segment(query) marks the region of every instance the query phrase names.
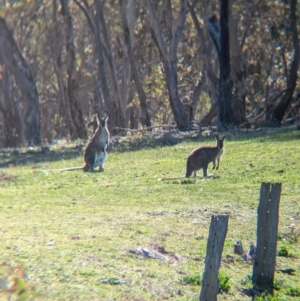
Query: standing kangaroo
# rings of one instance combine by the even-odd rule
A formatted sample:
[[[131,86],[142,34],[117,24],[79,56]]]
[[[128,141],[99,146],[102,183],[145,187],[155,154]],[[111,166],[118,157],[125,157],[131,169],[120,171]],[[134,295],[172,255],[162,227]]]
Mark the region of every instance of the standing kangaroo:
[[[80,167],[75,167],[60,169],[53,169],[47,171],[67,171],[83,169],[85,171],[94,171],[94,168],[99,167],[99,171],[104,171],[104,164],[106,160],[107,156],[107,147],[108,149],[110,135],[107,127],[108,115],[103,118],[101,118],[97,115],[95,118],[97,122],[97,128],[87,144],[84,153],[84,160],[85,164]],[[47,172],[45,169],[43,172]]]
[[[109,142],[109,132],[107,126],[108,116],[101,118],[97,115],[96,118],[98,126],[97,128],[87,145],[84,153],[84,157],[85,165],[81,168],[85,171],[93,171],[95,167],[99,167],[99,171],[103,171],[104,164],[106,160],[107,154],[107,150]]]
[[[203,177],[207,177],[207,169],[210,162],[213,162],[213,169],[219,169],[219,165],[220,159],[223,153],[223,147],[225,136],[216,135],[216,142],[217,142],[216,146],[207,146],[199,147],[193,150],[189,155],[187,159],[186,166],[186,177],[190,177],[193,172],[196,178],[196,173],[199,169],[203,169]]]

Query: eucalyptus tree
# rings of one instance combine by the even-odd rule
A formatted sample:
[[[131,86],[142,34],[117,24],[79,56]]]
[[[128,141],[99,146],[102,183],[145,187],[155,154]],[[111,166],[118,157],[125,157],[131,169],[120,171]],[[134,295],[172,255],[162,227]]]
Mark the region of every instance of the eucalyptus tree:
[[[278,124],[282,122],[284,115],[287,109],[292,102],[293,101],[293,97],[298,79],[299,66],[300,54],[299,39],[297,26],[299,23],[299,21],[297,22],[297,0],[290,0],[290,7],[289,30],[289,36],[291,36],[293,50],[293,54],[290,58],[290,65],[289,69],[286,63],[285,68],[286,71],[285,76],[285,89],[281,91],[283,92],[279,102],[275,107],[271,114],[270,119],[273,123]],[[279,43],[283,49],[283,44],[279,41],[279,37],[277,34],[275,38]],[[285,56],[285,54],[282,55]],[[299,20],[299,15],[298,19]]]
[[[46,119],[52,113],[50,108],[54,109],[56,105],[55,100],[49,100],[49,94],[56,96],[59,104],[57,105],[59,108],[56,113],[59,117],[57,118],[64,121],[59,124],[65,124],[70,137],[74,139],[78,138],[77,128],[73,119],[72,116],[70,104],[70,97],[72,94],[72,84],[71,82],[74,64],[74,53],[71,53],[72,56],[69,61],[69,75],[68,77],[70,81],[69,86],[65,79],[65,63],[66,57],[64,49],[66,48],[66,40],[63,34],[64,22],[69,22],[66,18],[62,20],[59,14],[57,0],[52,0],[52,10],[51,19],[48,20],[48,15],[45,11],[50,9],[44,6],[42,9],[42,15],[45,25],[45,36],[47,40],[43,48],[44,54],[49,57],[51,64],[50,66],[45,66],[44,57],[41,59],[41,63],[44,67],[44,71],[41,75],[41,88],[46,85],[47,87],[44,93],[45,104],[50,103],[50,107],[47,107],[47,111],[44,114]],[[52,85],[49,85],[48,81],[44,78],[43,74],[48,74],[52,81]],[[68,23],[71,28],[68,29],[72,31],[72,23]],[[68,85],[68,92],[65,90]],[[64,11],[64,15],[68,12]],[[70,50],[70,43],[68,47]]]
[[[228,0],[223,0],[225,1],[221,1],[220,14],[220,26],[218,26],[217,21],[216,15],[211,16],[208,21],[209,33],[217,51],[219,60],[220,72],[219,78],[218,113],[218,129],[227,128],[225,127],[232,126],[235,122],[234,117],[233,104],[233,100],[231,82],[230,75],[231,71],[230,58],[229,29],[228,22],[228,11],[229,9]]]
[[[30,145],[41,145],[42,139],[41,140],[40,124],[39,101],[39,97],[37,87],[28,63],[19,48],[15,40],[11,31],[8,27],[5,19],[0,16],[0,61],[2,68],[6,69],[5,75],[8,76],[12,75],[18,90],[18,98],[17,93],[13,93],[11,103],[22,103],[25,108],[24,118],[20,112],[19,105],[15,106],[15,118],[18,118],[18,122],[19,134],[23,135],[23,131],[25,132],[26,142]],[[4,93],[4,97],[8,97],[9,93]],[[13,88],[13,84],[8,87]],[[22,129],[24,123],[25,130]],[[23,143],[23,139],[18,142]],[[4,115],[8,116],[6,111]]]
[[[233,101],[231,84],[230,77],[231,70],[230,57],[229,29],[228,18],[229,20],[229,0],[221,0],[220,11],[220,36],[219,47],[218,54],[219,52],[220,70],[219,93],[219,103],[218,122],[218,126],[221,128],[226,127],[235,123],[233,107]]]
[[[65,37],[66,63],[67,74],[66,93],[66,97],[71,113],[72,119],[76,128],[76,132],[72,126],[71,129],[71,139],[82,138],[86,138],[87,134],[86,133],[82,110],[80,106],[77,98],[75,94],[75,89],[77,84],[76,67],[76,51],[74,41],[74,34],[72,16],[70,12],[68,0],[60,0],[62,17],[63,17]]]
[[[128,0],[94,0],[50,0],[22,1],[6,0],[5,5],[1,2],[0,9],[7,28],[2,23],[0,57],[0,126],[4,119],[5,137],[0,136],[1,145],[39,144],[42,136],[50,142],[55,138],[68,136],[72,138],[85,137],[87,119],[94,113],[107,110],[110,116],[109,128],[147,126],[160,123],[176,123],[179,129],[189,129],[191,120],[207,125],[216,123],[219,101],[223,96],[222,104],[229,102],[230,97],[219,91],[221,76],[226,82],[227,92],[231,91],[232,105],[222,105],[221,110],[233,109],[234,123],[241,125],[260,123],[284,123],[292,108],[297,108],[297,92],[300,88],[298,79],[299,59],[299,29],[297,0],[261,1],[228,0],[228,17],[230,72],[228,68],[224,77],[220,72],[220,56],[209,35],[209,18],[212,12],[217,15],[215,22],[220,31],[220,0],[144,0],[140,1]],[[16,47],[10,44],[8,37],[13,37]],[[33,83],[24,88],[25,81]],[[16,64],[9,63],[13,57]],[[228,53],[223,61],[228,62]]]
[[[111,130],[117,126],[126,127],[126,103],[121,99],[121,95],[118,83],[114,55],[111,44],[111,39],[104,16],[104,5],[101,0],[96,0],[92,6],[85,0],[81,1],[75,0],[75,2],[84,14],[87,20],[88,25],[94,38],[94,42],[97,58],[97,66],[98,66],[96,83],[99,88],[98,90],[100,94],[99,101],[104,101],[104,105],[99,105],[107,109],[110,117],[109,126]],[[111,84],[111,90],[109,86],[109,81]],[[106,71],[106,70],[108,70],[108,75]]]
[[[165,79],[169,94],[169,100],[173,115],[178,128],[183,130],[190,128],[190,123],[182,102],[179,95],[178,90],[177,48],[182,36],[182,34],[185,24],[187,9],[187,0],[181,0],[177,23],[173,32],[172,5],[171,0],[165,1],[166,8],[165,23],[165,28],[161,28],[154,5],[152,0],[147,0],[149,17],[151,29],[151,34],[160,53],[165,75]],[[164,39],[162,34],[163,30],[166,34],[167,40]]]
[[[142,84],[136,63],[133,50],[134,34],[134,29],[133,31],[135,21],[134,6],[134,0],[128,1],[128,10],[127,7],[127,0],[120,0],[121,13],[123,26],[124,35],[124,39],[126,44],[126,48],[128,53],[128,56],[134,80],[137,93],[138,93],[142,115],[141,120],[142,125],[149,127],[151,126],[150,116],[149,115],[147,105],[147,97]]]

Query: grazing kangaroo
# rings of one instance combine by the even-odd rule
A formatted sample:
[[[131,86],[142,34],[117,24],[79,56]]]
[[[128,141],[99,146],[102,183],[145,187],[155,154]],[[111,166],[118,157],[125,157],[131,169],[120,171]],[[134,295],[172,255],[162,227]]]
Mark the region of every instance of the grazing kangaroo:
[[[196,173],[199,169],[203,169],[203,177],[207,177],[207,169],[210,162],[213,162],[213,169],[218,169],[219,165],[220,159],[223,153],[223,147],[225,136],[216,135],[216,139],[217,145],[215,146],[209,146],[199,147],[193,150],[189,155],[187,159],[186,166],[186,178],[190,177],[193,172],[196,178]]]
[[[49,171],[67,171],[83,169],[85,171],[94,171],[94,168],[99,167],[99,171],[103,171],[104,164],[106,160],[107,156],[107,150],[109,143],[109,139],[110,135],[107,126],[108,117],[107,114],[104,118],[100,118],[97,114],[96,118],[97,124],[97,128],[93,135],[88,142],[85,149],[84,154],[84,162],[85,162],[84,166],[79,167],[75,167],[60,169],[54,169]]]

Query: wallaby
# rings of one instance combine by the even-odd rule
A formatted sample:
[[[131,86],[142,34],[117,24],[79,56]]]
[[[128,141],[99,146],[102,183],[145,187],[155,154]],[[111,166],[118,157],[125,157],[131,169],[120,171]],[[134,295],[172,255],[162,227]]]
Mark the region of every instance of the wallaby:
[[[216,146],[207,146],[199,147],[193,150],[189,155],[187,159],[186,166],[186,178],[190,177],[193,172],[196,178],[196,173],[199,169],[203,169],[203,177],[207,177],[207,169],[210,162],[213,162],[213,169],[218,169],[219,165],[220,159],[223,153],[223,148],[225,136],[216,135],[216,142],[217,142]]]
[[[194,172],[194,177],[196,177],[196,173],[198,169],[203,169],[203,177],[208,177],[207,173],[207,169],[210,162],[213,162],[213,169],[218,169],[219,165],[220,158],[223,153],[223,147],[225,136],[216,135],[217,146],[206,146],[197,148],[192,151],[189,155],[187,159],[186,166],[186,173],[185,177],[161,178],[157,179],[160,181],[169,180],[176,180],[180,179],[189,178]]]
[[[81,168],[85,171],[93,171],[95,167],[99,167],[99,171],[103,171],[104,164],[106,160],[107,154],[107,150],[109,143],[109,132],[107,127],[108,115],[102,119],[98,116],[96,116],[98,127],[89,141],[86,147],[84,154],[85,165]]]
[[[97,128],[93,135],[88,142],[85,149],[84,154],[84,162],[85,162],[84,166],[79,167],[75,167],[60,169],[54,169],[51,171],[68,171],[82,169],[85,171],[94,171],[94,168],[99,167],[99,171],[103,171],[104,166],[107,156],[107,150],[109,143],[109,139],[110,135],[108,130],[107,123],[109,117],[107,114],[104,118],[100,118],[97,114],[96,118],[98,127]]]

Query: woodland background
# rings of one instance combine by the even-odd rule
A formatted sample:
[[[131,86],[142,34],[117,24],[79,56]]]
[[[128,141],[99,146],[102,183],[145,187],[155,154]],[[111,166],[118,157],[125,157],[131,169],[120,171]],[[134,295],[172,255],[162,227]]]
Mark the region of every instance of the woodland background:
[[[229,0],[228,11],[221,8],[219,0],[93,0],[31,0],[24,1],[0,0],[0,147],[14,147],[24,145],[41,145],[62,137],[87,139],[87,123],[92,120],[94,114],[107,112],[109,116],[109,128],[112,134],[124,133],[120,128],[136,129],[161,125],[174,126],[181,130],[189,130],[197,125],[204,126],[220,123],[220,104],[224,101],[225,109],[231,107],[229,123],[236,126],[271,125],[279,126],[283,124],[296,122],[300,115],[299,50],[299,18],[300,8],[296,0],[248,0]],[[226,58],[226,43],[220,46],[220,31],[228,26],[229,33],[228,42],[231,57]],[[224,94],[220,64],[231,62],[223,74],[231,79],[226,84],[230,86],[229,93]],[[225,27],[219,24],[221,14],[225,12]]]

